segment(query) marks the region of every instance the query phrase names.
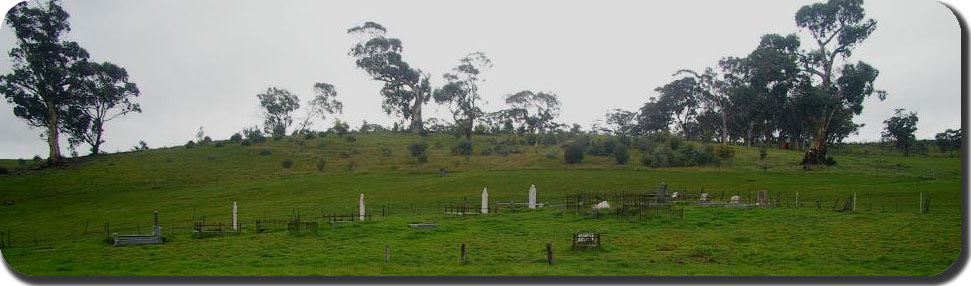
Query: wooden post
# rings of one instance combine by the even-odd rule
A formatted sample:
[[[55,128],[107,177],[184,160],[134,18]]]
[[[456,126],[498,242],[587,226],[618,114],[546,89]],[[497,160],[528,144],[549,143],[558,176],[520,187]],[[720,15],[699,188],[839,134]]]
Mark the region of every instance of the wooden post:
[[[385,246],[385,252],[384,250],[385,258],[385,263],[388,263],[390,260],[390,246],[391,245],[387,244]]]
[[[466,264],[467,260],[466,251],[466,245],[467,244],[463,243],[461,245],[461,258],[462,264]]]
[[[548,261],[548,265],[552,266],[554,258],[553,254],[552,243],[547,243],[546,246],[547,257]]]
[[[140,226],[138,220],[136,220],[136,234],[141,234],[140,230]]]
[[[853,196],[853,200],[852,211],[855,212],[856,212],[857,198],[857,193],[854,193]]]
[[[799,195],[798,197],[799,193],[797,190],[795,197],[795,207],[798,208],[799,206],[799,199],[798,201]]]
[[[919,213],[923,213],[923,203],[922,192],[919,192]]]

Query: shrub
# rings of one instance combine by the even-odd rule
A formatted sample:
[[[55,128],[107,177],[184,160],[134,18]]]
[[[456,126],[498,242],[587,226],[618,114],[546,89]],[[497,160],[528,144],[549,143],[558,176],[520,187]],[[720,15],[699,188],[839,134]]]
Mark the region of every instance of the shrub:
[[[524,145],[535,145],[537,142],[537,135],[535,134],[528,134],[524,136]]]
[[[240,143],[241,145],[242,146],[249,146],[251,145],[251,141],[248,139],[243,139],[243,141],[242,139]]]
[[[241,134],[237,132],[232,135],[229,140],[230,142],[237,143],[241,141],[242,139],[242,134]]]
[[[322,172],[324,169],[326,164],[326,160],[322,158],[318,159],[315,165],[316,169],[320,172]]]
[[[217,141],[214,145],[214,147],[221,147],[225,146],[225,143],[222,141]]]
[[[408,148],[411,156],[415,158],[419,164],[423,164],[423,163],[427,162],[427,156],[426,151],[428,148],[428,144],[424,141],[417,141],[410,144]]]
[[[719,144],[714,147],[713,151],[717,157],[721,159],[723,161],[730,161],[734,158],[735,152],[734,148],[730,146],[723,144]]]
[[[205,137],[197,143],[201,146],[203,146],[207,145],[212,142],[212,141],[211,137],[207,136],[205,136]]]
[[[283,168],[287,168],[288,169],[292,167],[294,163],[295,162],[291,159],[284,159],[281,164]]]
[[[356,142],[356,137],[353,135],[349,135],[345,137],[345,140],[349,142]]]
[[[0,166],[0,175],[4,174],[8,174],[9,172],[9,171],[6,167]]]
[[[553,150],[548,150],[543,153],[543,156],[547,158],[548,159],[556,159],[558,153]]]
[[[759,156],[760,160],[765,160],[767,156],[767,147],[763,146],[759,148]]]
[[[35,155],[32,159],[35,163],[39,163],[42,159],[39,155]]]
[[[468,156],[472,154],[473,150],[473,146],[471,141],[463,139],[458,142],[451,148],[451,154],[456,155]]]
[[[630,160],[630,156],[629,152],[628,147],[622,144],[617,144],[614,148],[612,152],[614,157],[617,164],[622,165],[627,164]]]
[[[315,132],[305,132],[304,135],[304,139],[307,140],[311,140],[315,138]]]
[[[684,141],[681,137],[673,136],[668,139],[668,145],[671,150],[678,150],[681,146],[685,145]]]
[[[18,160],[18,164],[21,166],[25,166],[27,164],[26,160],[22,159],[24,158],[19,158]]]
[[[836,159],[831,156],[827,156],[825,159],[824,164],[827,166],[833,166],[837,164]]]
[[[577,164],[582,162],[586,150],[584,144],[577,142],[567,142],[564,147],[564,158],[566,163],[571,164]]]
[[[598,156],[610,156],[612,153],[616,145],[618,145],[615,138],[610,138],[594,137],[590,142],[589,147],[587,153],[591,155]]]
[[[185,145],[186,148],[190,148],[190,149],[196,146],[195,142],[190,140],[191,141],[188,141]]]
[[[271,150],[266,148],[262,148],[259,152],[259,155],[263,156],[267,156],[272,154],[272,152]]]

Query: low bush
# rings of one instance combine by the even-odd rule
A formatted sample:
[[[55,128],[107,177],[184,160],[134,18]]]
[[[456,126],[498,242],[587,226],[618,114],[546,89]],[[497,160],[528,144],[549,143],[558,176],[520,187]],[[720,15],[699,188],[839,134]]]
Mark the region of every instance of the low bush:
[[[281,166],[288,169],[292,167],[294,163],[295,162],[291,159],[286,159],[282,161]]]
[[[236,143],[240,142],[243,138],[242,139],[242,134],[238,133],[234,133],[230,138],[229,141],[235,143]]]
[[[248,139],[243,139],[243,141],[242,139],[240,143],[241,145],[242,146],[249,146],[251,145],[251,141]]]
[[[195,147],[196,143],[195,142],[190,140],[191,141],[189,141],[183,146],[190,149],[194,147]]]
[[[581,163],[583,159],[586,152],[586,146],[579,142],[568,142],[564,144],[564,159],[567,164],[576,164]]]
[[[272,152],[271,150],[266,148],[262,148],[259,152],[259,155],[263,156],[267,156],[272,154]]]
[[[4,174],[8,174],[9,172],[9,170],[5,167],[0,166],[0,175]]]
[[[320,172],[324,171],[325,166],[326,164],[326,160],[322,158],[319,158],[315,164],[316,169]]]
[[[451,153],[454,155],[468,156],[473,153],[473,146],[471,141],[464,139],[462,139],[454,145],[451,149]]]
[[[622,144],[617,144],[614,148],[612,152],[614,157],[617,164],[622,165],[627,164],[630,160],[630,156],[628,147]]]
[[[214,147],[221,147],[225,146],[225,145],[224,141],[217,141],[214,145]]]
[[[356,137],[353,135],[349,135],[345,137],[345,140],[349,142],[356,142]]]

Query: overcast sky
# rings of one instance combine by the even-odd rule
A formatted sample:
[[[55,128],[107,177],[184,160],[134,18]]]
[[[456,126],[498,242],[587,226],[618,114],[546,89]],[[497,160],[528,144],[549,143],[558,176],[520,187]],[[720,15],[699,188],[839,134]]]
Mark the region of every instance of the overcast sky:
[[[87,49],[94,61],[109,61],[126,68],[142,93],[136,100],[144,110],[107,123],[104,151],[125,151],[142,139],[152,147],[180,145],[193,138],[200,125],[213,139],[224,139],[243,128],[261,123],[256,95],[270,87],[285,88],[299,95],[303,104],[310,99],[314,82],[333,83],[346,110],[337,117],[357,128],[363,120],[388,126],[397,120],[381,112],[380,82],[370,80],[347,53],[357,40],[345,30],[371,20],[388,27],[388,36],[402,39],[404,60],[432,75],[434,85],[466,54],[481,50],[491,58],[495,67],[484,74],[486,81],[480,88],[489,112],[502,108],[502,96],[522,90],[552,91],[561,97],[562,113],[559,122],[582,124],[586,130],[612,108],[635,110],[656,93],[652,89],[673,80],[671,74],[680,69],[704,69],[726,56],[744,56],[756,46],[762,34],[800,32],[793,20],[795,12],[802,6],[816,1],[743,0],[731,1],[346,1],[63,0],[73,30],[67,37]],[[851,60],[864,60],[881,70],[876,86],[889,92],[888,100],[867,99],[863,113],[854,120],[867,125],[851,141],[878,141],[883,122],[898,107],[919,113],[918,138],[929,138],[947,128],[960,128],[960,29],[956,18],[944,5],[928,0],[905,1],[869,0],[863,5],[868,15],[879,22],[876,32],[855,51]],[[39,137],[40,129],[31,129],[12,113],[13,106],[4,102],[0,114],[0,158],[47,157],[46,145]],[[11,64],[5,53],[16,43],[10,28],[5,25],[0,30],[0,72],[9,73]],[[427,104],[426,117],[450,118],[445,108]],[[314,127],[321,131],[332,125],[332,118]],[[800,33],[806,45],[809,35]]]

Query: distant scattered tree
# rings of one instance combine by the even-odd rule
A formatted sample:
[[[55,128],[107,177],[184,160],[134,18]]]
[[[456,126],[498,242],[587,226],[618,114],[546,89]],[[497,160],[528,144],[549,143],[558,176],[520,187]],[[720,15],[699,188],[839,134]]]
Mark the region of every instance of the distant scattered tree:
[[[146,142],[144,141],[139,141],[138,145],[134,146],[131,150],[132,151],[140,151],[149,150],[149,148]]]
[[[892,141],[897,148],[903,151],[905,156],[908,156],[916,141],[914,133],[917,129],[918,116],[913,112],[907,112],[903,109],[896,109],[894,116],[884,121],[885,127],[884,131],[882,134],[883,138]]]
[[[207,137],[205,134],[203,126],[200,126],[195,135],[196,141],[197,143],[201,143],[203,142],[205,137]]]
[[[336,99],[337,93],[333,85],[325,83],[316,83],[314,86],[314,90],[315,96],[308,104],[305,109],[307,114],[303,121],[298,126],[298,131],[306,133],[310,131],[309,129],[317,119],[326,120],[327,116],[335,113],[340,114],[343,110],[343,106],[342,102]]]
[[[271,134],[278,138],[286,135],[286,130],[293,122],[292,113],[300,107],[298,97],[285,89],[279,89],[275,87],[271,87],[266,90],[266,92],[258,94],[257,96],[263,109],[264,125],[264,132]]]
[[[662,132],[667,131],[671,121],[671,117],[667,112],[655,98],[652,98],[641,107],[637,120],[637,128],[641,133]]]
[[[350,131],[350,128],[348,124],[338,119],[336,119],[334,125],[332,129],[337,136],[342,137]]]
[[[700,104],[699,97],[700,92],[697,81],[692,77],[682,77],[654,90],[660,94],[658,101],[658,106],[663,112],[672,116],[678,128],[682,135],[689,139],[693,139],[697,132],[693,129],[698,108]]]
[[[424,125],[422,118],[422,105],[428,102],[431,97],[431,89],[428,75],[423,75],[420,70],[412,68],[407,62],[403,61],[401,56],[402,46],[400,39],[386,37],[386,28],[374,22],[367,22],[363,25],[349,29],[347,32],[358,37],[359,43],[350,51],[350,55],[356,58],[356,65],[370,75],[372,79],[385,82],[380,94],[385,98],[381,106],[387,114],[394,114],[411,121],[409,132],[421,132]]]
[[[35,8],[28,7],[28,1],[20,2],[7,12],[6,23],[12,28],[17,41],[9,53],[12,64],[10,73],[0,76],[0,91],[9,103],[14,104],[14,115],[25,120],[29,126],[45,128],[46,132],[41,136],[47,141],[49,149],[48,165],[59,165],[62,159],[59,143],[59,131],[64,125],[64,119],[79,115],[77,110],[68,110],[78,102],[77,90],[83,86],[81,78],[89,56],[87,51],[74,42],[62,40],[62,36],[71,30],[68,21],[69,15],[61,6],[58,0],[52,0]]]
[[[556,127],[557,125],[553,120],[558,117],[560,110],[560,103],[556,94],[545,92],[536,93],[526,90],[514,94],[506,95],[505,102],[509,107],[507,110],[501,111],[505,117],[520,123],[520,127],[526,127],[525,132],[530,134],[539,133],[543,133]]]
[[[796,25],[809,32],[818,45],[817,49],[811,50],[800,55],[800,61],[806,74],[814,79],[804,87],[805,93],[819,103],[813,115],[804,119],[809,122],[812,129],[812,141],[804,156],[803,164],[808,165],[825,164],[828,143],[835,115],[841,114],[849,118],[862,112],[864,99],[876,92],[881,100],[885,99],[887,93],[873,89],[873,83],[879,74],[878,70],[865,63],[848,64],[838,67],[837,58],[845,61],[852,53],[853,49],[869,37],[875,29],[877,22],[872,19],[866,19],[862,0],[830,0],[825,3],[818,3],[804,6],[795,14]]]
[[[443,76],[446,81],[446,84],[434,92],[434,98],[437,103],[446,104],[453,116],[454,121],[466,138],[466,140],[470,140],[473,132],[474,121],[483,116],[482,110],[478,107],[478,103],[481,99],[478,90],[478,84],[483,81],[479,75],[486,69],[492,67],[492,62],[483,52],[474,52],[461,59],[459,65],[453,69],[451,73],[447,73]]]
[[[951,152],[956,150],[960,151],[962,143],[962,130],[960,128],[956,130],[948,129],[944,132],[936,134],[935,137],[935,141],[936,145],[940,148],[941,152]]]
[[[699,97],[698,98],[703,104],[707,105],[714,114],[718,114],[721,122],[720,127],[721,143],[727,143],[728,139],[728,119],[731,106],[730,98],[725,88],[725,83],[712,68],[707,68],[704,72],[700,73],[690,70],[682,70],[675,73],[675,76],[682,74],[688,74],[693,77]]]
[[[100,147],[104,140],[105,124],[114,119],[132,112],[141,112],[140,105],[131,101],[140,94],[136,85],[128,81],[128,74],[125,69],[109,62],[99,63],[90,63],[84,66],[81,86],[78,90],[78,99],[72,109],[77,110],[76,115],[65,119],[66,123],[64,128],[70,135],[69,142],[72,147],[84,143],[88,144],[92,155],[101,153]]]
[[[614,109],[605,115],[606,119],[606,123],[610,126],[614,134],[634,134],[637,127],[637,120],[638,114],[635,112],[619,109]]]

